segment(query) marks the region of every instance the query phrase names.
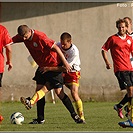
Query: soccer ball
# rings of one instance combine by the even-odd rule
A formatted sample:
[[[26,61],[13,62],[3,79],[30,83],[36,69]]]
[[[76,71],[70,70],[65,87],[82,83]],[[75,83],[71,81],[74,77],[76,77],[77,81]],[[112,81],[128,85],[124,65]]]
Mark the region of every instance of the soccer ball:
[[[24,115],[23,117],[22,113],[18,112],[14,112],[16,113],[13,113],[10,117],[11,124],[15,124],[22,125],[22,122],[24,122]]]

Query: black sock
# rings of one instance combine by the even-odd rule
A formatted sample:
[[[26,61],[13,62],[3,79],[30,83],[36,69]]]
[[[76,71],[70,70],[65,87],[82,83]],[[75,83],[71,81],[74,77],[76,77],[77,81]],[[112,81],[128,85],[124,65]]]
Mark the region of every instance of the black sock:
[[[118,103],[120,104],[117,104],[118,109],[119,108],[122,108],[128,101],[129,100],[127,94],[126,94],[123,99]]]
[[[70,113],[71,114],[75,114],[76,113],[73,106],[71,101],[69,97],[65,94],[64,98],[62,99],[61,99],[63,103]]]
[[[44,120],[44,114],[45,100],[45,95],[43,98],[38,101],[37,102],[37,119],[42,120]]]
[[[132,104],[132,97],[128,97],[128,101],[131,106]]]

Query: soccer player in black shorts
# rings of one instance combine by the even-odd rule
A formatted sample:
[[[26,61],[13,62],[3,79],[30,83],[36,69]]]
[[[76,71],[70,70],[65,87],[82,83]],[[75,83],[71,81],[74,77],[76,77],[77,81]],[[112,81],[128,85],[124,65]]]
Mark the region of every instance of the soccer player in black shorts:
[[[41,101],[42,103],[43,101],[43,105],[45,104],[44,97],[46,93],[52,89],[54,89],[57,95],[63,103],[67,109],[70,113],[72,118],[73,118],[76,123],[83,123],[83,121],[76,113],[73,106],[71,101],[68,96],[64,93],[63,88],[63,80],[62,73],[60,72],[51,72],[43,73],[39,68],[42,68],[48,66],[52,67],[57,66],[58,66],[62,63],[68,72],[71,68],[70,66],[66,60],[63,54],[56,44],[57,43],[53,40],[48,38],[45,33],[37,31],[37,30],[30,29],[27,25],[20,25],[17,30],[18,32],[18,34],[12,38],[14,43],[23,42],[29,51],[31,55],[39,67],[37,70],[35,75],[34,80],[35,80],[37,85],[36,90],[36,92],[31,99],[22,97],[20,99],[27,109],[30,109],[37,101],[41,100],[40,105],[41,107],[42,105]]]

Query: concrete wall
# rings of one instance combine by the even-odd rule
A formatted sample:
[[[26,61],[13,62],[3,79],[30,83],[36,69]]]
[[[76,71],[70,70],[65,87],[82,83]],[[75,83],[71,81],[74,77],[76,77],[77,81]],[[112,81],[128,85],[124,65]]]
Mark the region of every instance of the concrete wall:
[[[120,99],[125,92],[120,93],[118,84],[113,72],[113,70],[106,70],[104,62],[101,55],[101,47],[109,36],[117,32],[115,25],[116,20],[123,17],[128,16],[132,18],[133,13],[132,2],[120,3],[113,3],[105,2],[107,3],[97,2],[94,3],[90,2],[65,2],[67,3],[61,2],[51,3],[46,2],[42,3],[34,2],[27,3],[15,2],[10,3],[1,3],[1,17],[0,19],[2,24],[7,27],[11,36],[15,35],[17,32],[17,27],[22,24],[26,24],[33,28],[44,32],[51,38],[58,42],[60,36],[62,32],[66,31],[72,34],[73,42],[79,48],[81,60],[81,73],[80,86],[79,91],[82,99],[87,100],[115,100]],[[13,53],[13,64],[14,66],[11,72],[7,72],[6,68],[3,79],[2,98],[4,100],[10,100],[11,93],[13,93],[15,99],[18,100],[20,96],[32,96],[35,90],[35,83],[32,78],[36,69],[31,67],[27,59],[29,54],[23,43],[19,44],[12,45]],[[70,92],[66,89],[64,90],[68,93]]]

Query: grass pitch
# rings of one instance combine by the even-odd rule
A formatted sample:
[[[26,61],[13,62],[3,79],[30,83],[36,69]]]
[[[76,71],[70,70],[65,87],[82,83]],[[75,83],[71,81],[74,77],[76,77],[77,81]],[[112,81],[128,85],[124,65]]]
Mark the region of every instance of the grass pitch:
[[[1,106],[0,109],[4,119],[0,125],[0,131],[13,131],[11,132],[18,131],[44,131],[42,132],[48,131],[52,132],[53,131],[66,131],[70,132],[71,131],[73,132],[78,131],[82,132],[99,131],[126,131],[133,131],[133,128],[123,128],[118,125],[118,122],[127,120],[127,118],[121,119],[118,117],[116,111],[112,110],[115,103],[107,102],[85,102],[83,103],[84,107],[84,112],[86,120],[86,124],[76,124],[71,117],[69,113],[64,106],[59,100],[56,104],[50,103],[46,103],[45,110],[45,120],[46,120],[44,124],[27,124],[32,121],[33,118],[36,118],[36,106],[34,106],[31,110],[27,110],[20,102],[6,102],[0,103]],[[12,124],[10,122],[10,117],[13,112],[21,112],[23,115],[25,119],[22,125],[18,125]]]

